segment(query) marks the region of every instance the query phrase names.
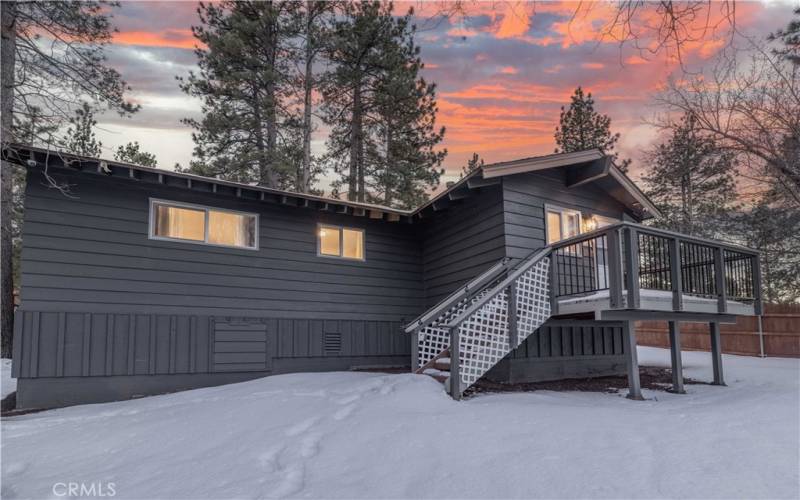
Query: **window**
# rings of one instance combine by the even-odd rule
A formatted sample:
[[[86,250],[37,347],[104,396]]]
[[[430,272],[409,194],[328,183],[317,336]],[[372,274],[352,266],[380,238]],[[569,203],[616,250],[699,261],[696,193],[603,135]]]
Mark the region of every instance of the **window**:
[[[339,257],[349,259],[364,260],[364,231],[360,229],[347,228],[327,225],[319,225],[318,230],[318,255],[324,256]]]
[[[253,249],[257,249],[257,234],[258,218],[256,214],[245,213],[187,204],[156,200],[151,200],[150,237],[154,239],[160,239],[202,243],[211,245]]]
[[[546,209],[546,225],[547,243],[551,244],[561,240],[573,237],[579,235],[581,230],[581,216],[580,212],[557,207],[548,206]]]

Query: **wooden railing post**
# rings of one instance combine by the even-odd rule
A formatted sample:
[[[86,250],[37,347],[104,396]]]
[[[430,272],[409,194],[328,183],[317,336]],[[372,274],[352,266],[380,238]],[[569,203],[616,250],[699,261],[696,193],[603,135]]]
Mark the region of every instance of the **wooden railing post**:
[[[552,250],[550,258],[550,266],[549,270],[550,280],[550,297],[551,315],[554,316],[558,314],[558,308],[559,280],[559,276],[557,266],[557,250]]]
[[[624,231],[625,262],[626,274],[627,302],[627,309],[638,309],[640,305],[639,274],[639,262],[638,233],[636,229],[631,227],[626,227]]]
[[[670,238],[669,243],[670,276],[673,299],[673,310],[678,311],[683,311],[683,297],[682,274],[680,247],[680,243],[678,238]]]
[[[450,327],[450,394],[453,399],[460,400],[461,398],[460,381],[460,356],[459,333],[459,326]]]
[[[517,324],[517,303],[516,280],[508,287],[508,332],[510,349],[515,349],[519,344],[519,338]]]
[[[622,281],[622,266],[619,231],[616,228],[607,233],[608,259],[608,282],[610,298],[610,307],[613,309],[618,309],[622,307]]]
[[[724,313],[727,311],[727,295],[725,275],[724,254],[724,250],[721,246],[714,248],[714,263],[715,285],[716,291],[718,298],[718,313]]]

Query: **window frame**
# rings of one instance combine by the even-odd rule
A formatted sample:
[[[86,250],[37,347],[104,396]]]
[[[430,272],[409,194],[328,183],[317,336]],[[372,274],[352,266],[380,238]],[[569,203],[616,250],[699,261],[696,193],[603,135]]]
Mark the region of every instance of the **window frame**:
[[[569,238],[570,237],[564,237],[565,231],[565,214],[573,215],[577,215],[578,220],[577,229],[577,234],[572,237],[582,234],[583,215],[580,210],[553,205],[545,204],[544,211],[545,235],[545,239],[546,245],[552,245]],[[558,241],[550,242],[548,241],[549,231],[548,214],[549,212],[558,213],[560,222],[560,231],[561,237]]]
[[[315,234],[316,240],[317,257],[330,258],[349,261],[362,262],[366,261],[366,245],[365,230],[366,229],[319,222],[317,225]],[[361,233],[362,249],[362,258],[348,257],[343,256],[343,249],[344,231],[347,230]],[[339,255],[325,254],[321,252],[321,248],[322,244],[321,240],[320,231],[325,228],[330,229],[335,229],[339,231]]]
[[[256,251],[259,250],[260,222],[260,217],[258,213],[248,212],[216,207],[212,206],[155,198],[149,198],[149,221],[148,236],[151,240],[194,244],[222,248]],[[188,209],[201,210],[204,212],[204,240],[196,240],[177,238],[156,235],[155,206],[156,204]],[[229,245],[209,242],[209,211],[221,212],[251,217],[255,218],[254,246],[247,246]]]

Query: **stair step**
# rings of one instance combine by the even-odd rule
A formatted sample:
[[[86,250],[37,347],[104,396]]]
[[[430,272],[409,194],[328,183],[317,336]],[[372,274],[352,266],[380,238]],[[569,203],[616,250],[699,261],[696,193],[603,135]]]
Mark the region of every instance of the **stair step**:
[[[444,358],[447,360],[446,361],[442,359],[436,360],[433,365],[433,368],[437,370],[445,372],[449,372],[450,370],[450,362],[449,358]]]

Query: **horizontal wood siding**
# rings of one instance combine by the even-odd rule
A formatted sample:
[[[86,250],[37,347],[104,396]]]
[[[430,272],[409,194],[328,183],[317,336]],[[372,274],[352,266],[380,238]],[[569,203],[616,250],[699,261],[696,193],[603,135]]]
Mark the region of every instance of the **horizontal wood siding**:
[[[625,206],[611,198],[609,194],[590,184],[570,188],[566,187],[565,168],[546,172],[535,172],[503,177],[503,206],[505,222],[507,256],[514,258],[524,258],[532,251],[546,246],[545,227],[545,205],[552,205],[578,210],[585,214],[597,214],[622,220],[625,213]]]
[[[72,312],[26,311],[19,310],[16,317],[17,327],[18,356],[13,366],[13,375],[17,378],[186,374],[246,371],[271,371],[273,360],[330,357],[370,358],[377,361],[383,357],[410,356],[410,345],[398,322],[351,320],[325,320],[225,317],[199,315],[119,314]]]
[[[319,211],[187,192],[180,189],[139,184],[113,179],[89,179],[73,175],[62,179],[71,185],[71,198],[45,188],[39,173],[31,173],[27,188],[22,263],[22,304],[26,310],[74,312],[83,311],[136,314],[187,315],[232,315],[274,318],[408,320],[421,312],[424,306],[420,247],[413,226]],[[149,197],[194,203],[260,214],[258,251],[185,243],[152,240],[148,238]],[[365,229],[365,262],[317,256],[316,229],[319,222]]]
[[[501,186],[484,187],[467,198],[456,201],[445,211],[435,212],[431,218],[422,220],[422,256],[424,271],[425,294],[428,307],[433,305],[481,272],[501,259],[505,256],[504,227],[504,217]]]

